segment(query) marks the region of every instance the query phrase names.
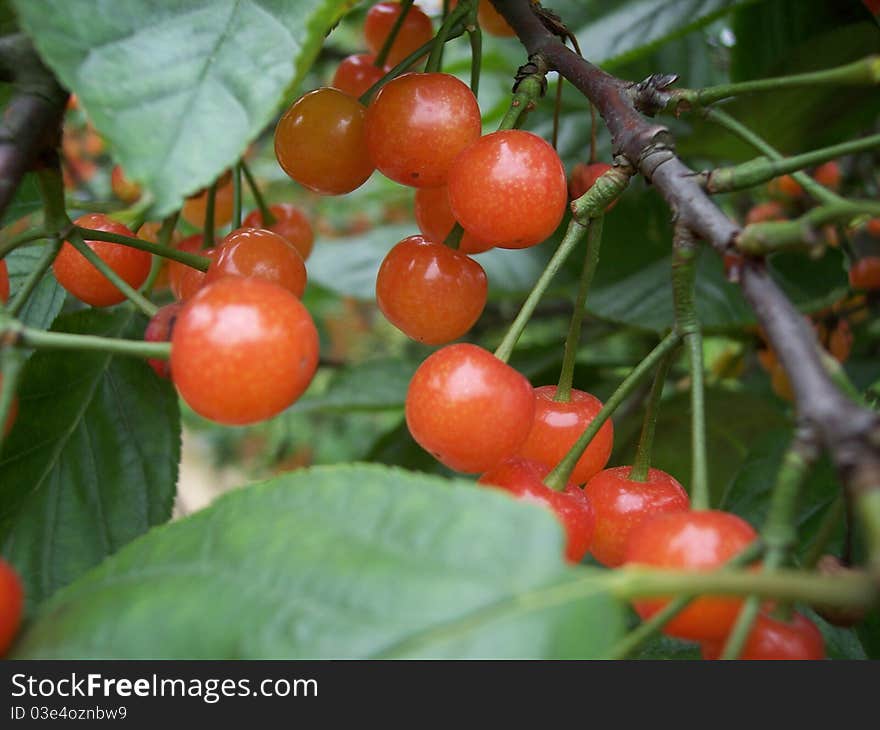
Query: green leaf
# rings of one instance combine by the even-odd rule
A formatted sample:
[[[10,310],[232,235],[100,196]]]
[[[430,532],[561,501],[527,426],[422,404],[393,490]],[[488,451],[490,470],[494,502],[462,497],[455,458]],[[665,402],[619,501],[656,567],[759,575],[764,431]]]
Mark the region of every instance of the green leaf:
[[[602,4],[606,11],[597,15],[592,22],[577,32],[581,48],[587,58],[606,67],[632,61],[649,53],[663,44],[709,23],[740,7],[750,4],[756,0],[629,0],[628,2],[606,3]]]
[[[418,364],[398,358],[383,358],[341,368],[334,373],[327,385],[319,395],[306,395],[294,407],[296,411],[305,412],[314,411],[348,413],[355,411],[370,411],[396,409],[403,409],[409,382]]]
[[[0,462],[0,541],[3,552],[22,574],[30,609],[139,535],[170,517],[180,454],[180,434],[177,398],[168,382],[159,380],[143,361],[96,352],[38,351],[27,362],[19,392],[19,417],[6,442]],[[145,321],[128,306],[106,311],[88,310],[57,318],[55,331],[118,337],[142,338]]]
[[[66,292],[57,282],[51,273],[47,272],[34,289],[21,311],[18,318],[26,325],[41,329],[48,328],[60,312],[66,297]],[[34,269],[45,250],[41,245],[16,249],[6,257],[10,279],[10,292],[13,297],[24,283],[29,273]]]
[[[12,199],[0,219],[0,226],[4,226],[34,212],[42,207],[42,201],[36,174],[28,173],[22,179]]]
[[[562,556],[562,532],[554,517],[538,506],[519,503],[500,491],[376,466],[317,467],[234,492],[192,517],[155,529],[61,592],[43,607],[17,645],[16,657],[212,658],[519,657],[602,657],[620,634],[624,625],[622,606],[603,590],[601,571],[566,566]]]
[[[145,186],[153,196],[152,217],[158,219],[178,208],[183,197],[210,183],[222,170],[232,165],[274,116],[287,88],[298,82],[315,57],[329,28],[353,2],[349,0],[167,0],[159,3],[147,0],[71,2],[67,0],[15,0],[21,25],[34,40],[38,51],[66,87],[75,92],[93,124],[110,141],[116,158],[131,179]]]

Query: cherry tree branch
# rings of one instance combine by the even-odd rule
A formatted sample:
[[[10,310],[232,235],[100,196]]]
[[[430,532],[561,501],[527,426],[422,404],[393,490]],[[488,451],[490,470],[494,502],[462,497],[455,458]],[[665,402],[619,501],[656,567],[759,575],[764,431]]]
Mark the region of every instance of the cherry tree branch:
[[[61,88],[53,75],[42,63],[28,39],[22,33],[0,38],[0,76],[13,82],[15,90],[4,110],[2,125],[0,125],[0,216],[10,202],[24,174],[36,165],[43,150],[57,147],[60,141],[60,126],[68,93]]]
[[[672,76],[655,76],[639,84],[617,79],[570,50],[539,15],[540,9],[528,0],[491,0],[514,30],[530,55],[537,56],[571,82],[595,106],[610,131],[614,154],[622,157],[649,180],[669,204],[677,225],[688,229],[722,254],[732,251],[741,227],[719,209],[701,186],[699,177],[675,155],[673,138],[668,129],[642,114],[639,109],[656,110],[656,100],[676,78]],[[880,568],[880,416],[852,401],[836,387],[824,366],[814,331],[770,276],[761,258],[748,258],[741,268],[739,283],[791,381],[801,427],[813,431],[831,455],[843,483],[865,523],[869,537],[874,535],[872,562]]]

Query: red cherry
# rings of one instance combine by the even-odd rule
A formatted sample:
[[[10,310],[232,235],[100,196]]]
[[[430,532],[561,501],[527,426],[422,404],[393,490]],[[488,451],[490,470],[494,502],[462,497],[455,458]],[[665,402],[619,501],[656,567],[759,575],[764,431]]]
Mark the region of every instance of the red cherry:
[[[866,229],[871,236],[875,237],[880,238],[880,218],[872,218],[867,221],[866,225]]]
[[[873,290],[880,289],[880,257],[874,256],[870,256],[861,259],[853,263],[849,271],[849,282],[851,287],[855,289]]]
[[[712,510],[662,514],[644,521],[631,532],[625,555],[625,564],[639,564],[661,568],[705,571],[717,568],[747,547],[758,536],[750,525],[734,514]],[[742,598],[708,596],[696,599],[681,613],[666,625],[664,633],[681,638],[702,641],[722,638],[729,632],[742,605]],[[643,619],[648,618],[665,606],[669,599],[641,599],[634,602],[635,609]]]
[[[377,278],[376,293],[378,306],[389,321],[410,337],[430,345],[444,344],[465,334],[478,319],[485,306],[488,286],[486,274],[480,265],[465,254],[438,243],[427,241],[423,236],[409,236],[394,246],[382,262]]]
[[[603,470],[591,478],[583,489],[593,506],[597,522],[590,551],[597,561],[608,567],[617,567],[624,562],[627,543],[632,531],[645,520],[658,514],[689,511],[690,507],[689,498],[679,483],[670,475],[658,469],[649,468],[647,481],[639,482],[630,480],[631,466],[622,466]]]
[[[286,111],[277,124],[275,132],[275,153],[279,164],[288,176],[305,187],[320,194],[333,195],[348,193],[362,185],[370,176],[374,168],[366,149],[364,130],[365,107],[354,98],[334,88],[324,87],[303,95]]]
[[[10,293],[10,283],[7,264],[5,259],[0,259],[0,303],[5,303],[8,301]]]
[[[449,169],[448,184],[449,201],[453,213],[464,229],[481,240],[492,241],[501,248],[525,248],[541,242],[553,233],[562,219],[568,202],[567,186],[564,168],[553,147],[535,134],[519,130],[505,130],[483,136],[460,153]]]
[[[181,396],[193,410],[206,418],[228,425],[242,425],[270,418],[293,404],[309,385],[317,367],[319,346],[317,330],[307,310],[292,293],[273,283],[257,278],[226,277],[206,286],[193,296],[179,313],[172,336],[171,359],[172,379]]]
[[[824,639],[815,624],[799,613],[794,613],[790,622],[781,621],[765,614],[759,614],[739,657],[742,660],[819,660],[825,658]],[[720,659],[726,640],[706,641],[701,644],[703,658],[709,660]]]
[[[549,385],[534,388],[535,412],[534,420],[526,440],[516,454],[543,463],[552,468],[563,458],[603,407],[602,402],[590,394],[573,388],[568,402],[561,402],[554,400],[557,390],[556,386]],[[613,442],[613,424],[609,418],[602,426],[578,461],[570,480],[577,484],[583,484],[606,465],[611,453]]]
[[[480,110],[472,91],[456,77],[442,73],[409,73],[394,79],[383,86],[367,109],[365,127],[366,144],[373,163],[387,177],[402,184],[417,187],[437,187],[445,184],[449,168],[456,156],[481,135]]]
[[[595,184],[596,180],[609,170],[612,169],[612,165],[603,162],[589,163],[578,163],[573,167],[569,180],[569,196],[571,200],[575,200],[583,195]],[[617,198],[605,208],[605,212],[609,211],[618,203]]]
[[[433,36],[433,28],[430,18],[416,5],[412,5],[394,40],[386,59],[386,66],[393,67],[430,40]],[[367,47],[374,54],[378,54],[382,47],[400,13],[400,4],[396,2],[380,2],[370,8],[364,21],[364,36]]]
[[[869,11],[875,15],[880,15],[880,0],[863,0],[864,4]]]
[[[758,223],[772,221],[781,221],[787,219],[784,207],[778,201],[771,201],[754,205],[748,212],[745,220],[746,224]]]
[[[203,284],[206,273],[200,270],[175,261],[168,261],[168,272],[169,286],[175,298],[179,301],[183,301],[189,298],[199,290]],[[176,247],[180,251],[195,253],[212,258],[216,255],[216,248],[202,250],[203,238],[202,234],[196,234],[182,240]]]
[[[375,65],[375,54],[355,54],[347,57],[342,60],[336,70],[332,81],[331,86],[355,98],[360,97],[385,75],[385,70]]]
[[[785,175],[768,182],[768,190],[772,196],[787,199],[795,199],[801,197],[804,193],[803,187],[790,175]]]
[[[833,160],[823,164],[816,168],[813,174],[813,178],[822,185],[836,191],[839,190],[842,179],[842,172],[839,163]]]
[[[479,0],[478,13],[478,21],[481,28],[491,35],[498,37],[511,37],[516,35],[515,31],[507,22],[505,18],[496,10],[489,0]]]
[[[420,230],[428,240],[443,244],[456,222],[449,205],[447,187],[436,188],[421,188],[416,191],[415,198],[415,217]],[[493,248],[493,244],[481,241],[468,232],[464,232],[460,242],[458,250],[467,254],[473,254],[480,253]]]
[[[20,627],[24,603],[24,593],[21,581],[18,575],[11,565],[4,560],[0,558],[0,658],[7,653]]]
[[[219,227],[228,224],[232,219],[234,211],[234,187],[231,181],[231,174],[225,173],[218,182],[215,193],[214,214],[214,226]],[[186,199],[181,210],[181,217],[192,226],[199,228],[204,228],[207,207],[208,189],[204,189]]]
[[[86,303],[97,307],[114,305],[125,300],[126,296],[69,243],[65,242],[53,264],[53,270],[58,283],[74,296]],[[134,288],[138,288],[146,279],[151,269],[151,255],[144,251],[120,244],[101,241],[84,241],[113,271]],[[134,233],[124,225],[110,219],[105,214],[87,214],[78,218],[74,223],[79,226],[134,237]]]
[[[547,466],[527,459],[514,457],[504,460],[481,476],[477,483],[486,485],[499,487],[515,495],[523,501],[541,504],[552,510],[564,527],[567,536],[565,554],[568,561],[576,563],[581,561],[589,549],[594,529],[594,514],[589,500],[581,489],[572,483],[568,484],[564,491],[556,491],[546,486],[543,482],[550,470]]]
[[[420,365],[410,382],[405,405],[406,420],[411,434],[418,443],[448,467],[464,473],[482,473],[514,454],[524,441],[531,426],[534,412],[534,400],[531,387],[525,377],[487,351],[472,344],[462,343],[447,346],[435,352]]]
[[[174,302],[160,308],[150,320],[144,332],[144,340],[148,342],[170,342],[177,319],[183,306],[183,302]],[[170,360],[156,359],[147,359],[147,363],[151,366],[158,376],[165,379],[170,378]]]
[[[303,260],[307,260],[313,248],[314,236],[312,227],[308,219],[300,209],[290,203],[271,204],[268,208],[276,220],[271,226],[264,226],[262,214],[259,209],[253,211],[245,217],[242,224],[242,228],[265,228],[280,235],[298,251]]]
[[[228,276],[255,277],[267,280],[279,285],[301,298],[304,292],[307,281],[307,274],[302,258],[294,247],[278,234],[265,229],[251,228],[240,228],[227,235],[218,247],[204,279],[205,285]]]

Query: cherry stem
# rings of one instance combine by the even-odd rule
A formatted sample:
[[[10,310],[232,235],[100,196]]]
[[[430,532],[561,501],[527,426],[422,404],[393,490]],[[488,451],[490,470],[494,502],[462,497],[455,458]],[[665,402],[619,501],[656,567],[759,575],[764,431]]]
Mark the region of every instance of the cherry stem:
[[[585,311],[586,300],[598,264],[601,246],[604,217],[598,217],[589,222],[586,237],[587,241],[583,267],[579,282],[579,286],[565,344],[564,354],[561,372],[554,399],[558,402],[566,402],[570,400],[577,353]]]
[[[467,17],[465,28],[468,34],[471,51],[471,66],[470,87],[475,97],[479,96],[478,95],[482,63],[482,32],[477,17],[478,1],[471,4],[471,10]]]
[[[721,126],[752,146],[768,158],[774,161],[782,161],[784,156],[757,134],[721,109],[712,108],[705,111],[705,117]],[[845,199],[820,184],[811,177],[802,171],[792,172],[792,177],[802,186],[807,193],[820,203],[833,204],[845,202]]]
[[[214,225],[215,221],[215,206],[217,187],[217,181],[215,180],[208,189],[207,193],[203,234],[203,241],[202,245],[205,249],[214,247],[215,235]]]
[[[166,251],[172,250],[170,243],[179,218],[179,210],[164,219],[159,230],[157,240],[157,245]],[[165,259],[162,254],[154,254],[151,264],[151,269],[146,281],[141,288],[141,292],[151,292],[157,278],[160,272]]]
[[[647,482],[651,461],[653,442],[665,383],[673,358],[674,353],[670,352],[659,362],[647,403],[639,441],[633,466],[629,473],[628,480],[636,482]]]
[[[562,99],[562,91],[564,82],[564,78],[559,74],[556,90],[554,108],[552,134],[552,145],[555,151],[558,147],[558,137]]]
[[[738,165],[718,168],[702,174],[707,192],[714,193],[738,191],[764,183],[783,175],[792,173],[844,156],[880,147],[880,133],[834,145],[798,155],[775,160],[762,156]]]
[[[814,568],[827,549],[829,543],[840,526],[845,514],[846,499],[840,493],[828,507],[816,532],[815,537],[801,563],[806,570]]]
[[[78,233],[86,240],[98,240],[116,243],[148,252],[186,265],[205,272],[212,261],[209,257],[178,250],[168,246],[164,246],[141,239],[111,232],[76,226],[71,230]]]
[[[450,38],[450,34],[454,25],[465,17],[471,13],[471,0],[462,0],[462,2],[445,17],[438,31],[433,40],[432,48],[425,68],[426,72],[440,72],[442,65],[442,57],[445,44]]]
[[[0,260],[11,252],[21,246],[35,241],[51,237],[51,232],[42,227],[37,227],[25,231],[0,243]]]
[[[797,539],[796,521],[798,500],[808,473],[818,457],[818,448],[809,430],[802,428],[795,437],[784,458],[776,478],[766,519],[761,532],[761,538],[767,549],[762,565],[762,571],[769,573],[776,571],[786,562]],[[751,595],[743,605],[729,634],[720,657],[723,661],[737,659],[741,654],[761,607],[761,598]],[[780,610],[787,611],[787,605]]]
[[[880,80],[880,57],[875,55],[838,67],[800,74],[725,84],[699,89],[680,89],[669,92],[664,109],[673,112],[702,107],[727,98],[751,93],[768,91],[773,92],[783,90],[823,85],[842,86],[852,85],[856,86],[877,84]]]
[[[575,443],[559,463],[547,476],[544,481],[545,485],[557,491],[563,491],[579,459],[599,430],[626,398],[636,389],[639,384],[659,363],[665,357],[680,344],[681,338],[679,332],[673,331],[668,334],[628,375],[609,398]]]
[[[10,322],[4,327],[0,327],[0,335],[8,342],[20,348],[28,348],[54,350],[96,351],[105,353],[155,359],[167,359],[170,355],[170,342],[148,342],[140,340],[130,340],[97,336],[48,331],[27,327],[18,322]]]
[[[561,242],[531,290],[520,310],[512,322],[495,352],[495,356],[504,362],[508,361],[521,335],[528,323],[542,297],[554,277],[572,252],[587,233],[587,229],[576,222],[571,221]]]
[[[40,283],[59,252],[63,243],[59,238],[55,238],[51,244],[46,248],[33,270],[29,273],[27,278],[16,294],[9,303],[7,309],[10,316],[17,317],[36,287]],[[4,422],[0,417],[0,423]]]
[[[383,68],[391,48],[415,0],[399,0],[400,11],[374,61],[374,67]]]
[[[263,227],[267,228],[276,223],[276,219],[269,207],[266,203],[257,183],[245,161],[242,159],[239,164],[260,212],[263,223]]]
[[[233,168],[232,178],[233,182],[233,213],[232,226],[233,230],[240,228],[242,223],[242,184],[241,163],[236,163]]]
[[[18,349],[4,346],[0,350],[0,372],[2,372],[2,387],[0,387],[0,451],[1,453],[5,435],[5,427],[14,401],[24,364],[27,358],[25,353]]]
[[[524,121],[527,113],[531,111],[544,92],[544,74],[537,73],[526,76],[520,80],[512,97],[510,105],[498,128],[500,130],[518,129]]]
[[[73,228],[68,235],[68,242],[82,255],[106,278],[147,316],[152,317],[157,313],[158,307],[142,295],[130,285],[97,254],[86,244],[82,234],[78,228]]]
[[[695,595],[684,595],[676,598],[665,605],[662,609],[640,624],[617,643],[610,653],[609,658],[614,659],[624,659],[631,655],[648,640],[658,633],[673,619],[677,616],[695,599]],[[762,555],[763,547],[760,540],[756,540],[721,566],[720,570],[727,570],[747,566]]]
[[[707,458],[702,334],[696,310],[695,295],[696,262],[699,250],[691,232],[683,226],[676,226],[674,240],[672,270],[675,323],[675,329],[683,339],[687,350],[691,380],[691,405],[692,467],[690,491],[692,508],[696,510],[708,509],[710,504]]]

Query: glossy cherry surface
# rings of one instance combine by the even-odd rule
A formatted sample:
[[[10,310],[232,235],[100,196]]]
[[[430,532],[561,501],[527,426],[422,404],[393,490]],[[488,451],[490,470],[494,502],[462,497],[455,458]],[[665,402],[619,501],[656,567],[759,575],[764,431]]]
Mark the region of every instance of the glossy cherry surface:
[[[815,624],[801,614],[795,612],[790,622],[783,621],[762,613],[757,618],[738,659],[755,661],[776,660],[819,660],[825,658],[824,639]],[[713,660],[719,659],[723,651],[725,640],[701,642],[702,655],[704,659]]]
[[[522,500],[546,506],[558,517],[566,533],[565,556],[571,562],[580,562],[589,550],[594,530],[594,514],[590,501],[579,487],[569,482],[564,491],[555,491],[542,483],[551,469],[542,464],[518,456],[504,460],[481,476],[477,483],[502,488]]]
[[[450,468],[465,473],[483,473],[503,459],[514,455],[529,433],[534,413],[534,399],[531,386],[525,377],[487,351],[475,345],[463,343],[445,346],[427,358],[416,371],[409,385],[405,407],[406,419],[411,435],[425,449]]]
[[[375,169],[366,148],[364,129],[365,107],[354,98],[337,89],[326,87],[308,93],[299,98],[281,117],[275,131],[275,153],[279,164],[288,176],[305,187],[321,194],[334,195],[348,193],[362,185]]]
[[[661,568],[702,571],[716,569],[747,547],[757,536],[753,528],[736,515],[722,511],[707,510],[663,514],[644,521],[631,532],[626,550],[625,563],[652,566]],[[697,599],[665,626],[664,632],[676,637],[699,641],[719,639],[728,634],[742,605],[742,598],[708,596]],[[635,609],[644,620],[664,607],[668,600],[659,599],[640,599],[634,602]]]
[[[451,232],[456,222],[449,205],[447,187],[437,187],[435,188],[421,188],[416,191],[415,198],[415,214],[417,225],[426,238],[437,243],[443,243]],[[467,254],[476,254],[493,248],[493,244],[478,239],[470,233],[465,231],[460,241],[458,250]]]
[[[188,299],[199,290],[204,282],[206,272],[200,270],[175,261],[168,261],[168,274],[169,286],[175,298],[180,302]],[[176,246],[178,250],[190,253],[195,253],[212,258],[216,252],[216,248],[202,249],[203,237],[200,233],[181,240]]]
[[[259,228],[265,228],[280,235],[298,251],[303,260],[307,260],[313,249],[314,239],[314,232],[310,222],[303,211],[294,205],[289,203],[270,204],[269,208],[270,212],[275,219],[274,223],[268,226],[264,224],[262,213],[259,209],[254,210],[243,219],[242,227]]]
[[[367,109],[365,127],[366,142],[371,159],[378,170],[394,181],[414,187],[437,187],[445,184],[450,164],[462,150],[481,136],[481,112],[470,88],[452,75],[441,73],[409,73],[392,80],[383,86]]]
[[[343,59],[335,71],[331,86],[355,98],[359,98],[385,75],[384,69],[375,65],[375,54],[354,54]]]
[[[53,271],[60,285],[80,300],[93,306],[102,307],[120,303],[127,298],[122,292],[69,243],[65,241],[53,265]],[[125,245],[102,241],[86,241],[86,244],[117,274],[127,283],[135,289],[141,286],[149,275],[152,259],[149,253]],[[79,226],[134,237],[134,233],[124,225],[112,220],[103,214],[87,214],[78,218],[74,223]]]
[[[161,307],[158,311],[149,321],[144,333],[144,340],[148,342],[170,342],[176,321],[183,306],[183,302],[174,302]],[[170,378],[170,359],[147,359],[147,362],[159,377],[166,379]]]
[[[486,303],[488,284],[486,274],[480,265],[465,254],[438,243],[429,242],[422,236],[411,236],[396,244],[382,262],[377,276],[376,295],[378,306],[389,321],[410,337],[429,345],[444,344],[460,337],[468,331],[478,319]]]
[[[205,285],[227,276],[254,277],[266,280],[279,285],[301,298],[306,287],[307,277],[305,265],[297,250],[280,235],[269,230],[256,228],[239,228],[227,235],[218,247],[204,279]]]
[[[194,411],[208,419],[228,425],[242,425],[267,419],[287,408],[306,390],[317,368],[319,344],[317,331],[309,313],[296,296],[276,284],[257,278],[227,277],[206,286],[191,298],[179,313],[172,336],[171,367],[173,381],[181,396]]]
[[[567,402],[555,401],[557,386],[548,385],[534,388],[535,416],[527,438],[517,453],[521,456],[544,463],[552,468],[562,459],[602,408],[602,402],[590,394],[573,388]],[[583,484],[591,477],[605,467],[610,456],[613,444],[613,424],[609,418],[602,426],[578,461],[570,479],[575,483]]]
[[[631,481],[630,476],[632,466],[620,466],[601,471],[591,478],[583,488],[593,507],[596,521],[591,551],[597,561],[608,567],[616,567],[624,563],[628,540],[633,530],[648,518],[664,513],[689,511],[690,505],[688,496],[677,480],[662,470],[650,468],[645,482]]]
[[[524,248],[540,243],[553,233],[561,221],[568,202],[567,180],[561,161],[552,146],[540,137],[522,130],[506,130],[485,135],[469,146],[456,157],[449,170],[448,183],[449,202],[454,215],[466,231],[482,240],[495,242],[497,246],[507,248]]]

